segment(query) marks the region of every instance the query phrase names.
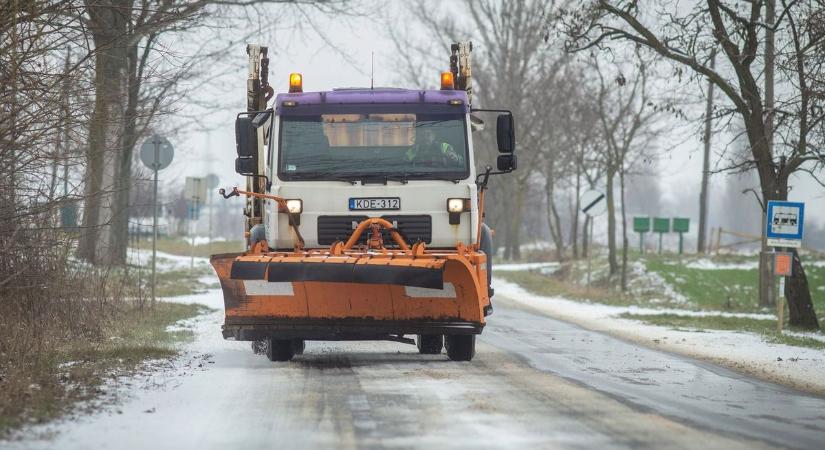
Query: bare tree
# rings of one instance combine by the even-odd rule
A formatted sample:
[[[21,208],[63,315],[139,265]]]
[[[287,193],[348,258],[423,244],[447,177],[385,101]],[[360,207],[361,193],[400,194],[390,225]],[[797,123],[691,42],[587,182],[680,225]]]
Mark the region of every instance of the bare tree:
[[[608,76],[603,63],[594,57],[592,67],[598,82],[597,105],[598,119],[603,137],[604,146],[599,153],[604,163],[606,175],[606,190],[608,230],[608,256],[610,275],[616,275],[621,268],[620,284],[623,291],[627,289],[627,264],[628,256],[627,213],[625,194],[625,177],[639,160],[652,154],[654,148],[652,143],[658,136],[657,121],[661,120],[664,109],[655,104],[651,91],[650,80],[652,70],[649,63],[637,55],[637,64],[633,67],[611,64],[613,76]],[[617,259],[616,230],[616,209],[617,203],[621,209],[622,259],[620,267]],[[615,193],[616,176],[618,177],[619,193],[618,203]],[[625,75],[623,70],[631,69],[632,73]]]
[[[770,200],[784,200],[788,198],[790,176],[800,170],[814,174],[823,167],[821,131],[825,114],[823,47],[825,36],[822,27],[825,5],[822,0],[810,0],[790,3],[783,0],[775,24],[769,28],[763,17],[764,1],[730,4],[722,0],[699,2],[688,11],[674,13],[669,3],[654,1],[645,2],[596,0],[575,11],[568,12],[565,21],[571,50],[598,47],[609,47],[625,43],[637,45],[663,57],[688,76],[707,78],[722,92],[730,105],[729,112],[740,116],[744,122],[752,158],[735,169],[755,169],[759,175],[762,210]],[[795,254],[792,275],[786,289],[790,313],[790,325],[810,329],[820,328],[811,301],[807,278],[799,257]],[[760,64],[766,30],[772,31],[776,42],[776,82],[780,87],[774,108],[769,106],[759,82],[764,64]],[[770,274],[766,264],[767,248],[763,242],[760,304],[768,304]],[[724,64],[714,69],[710,67],[711,54],[717,50],[724,58]],[[666,20],[663,24],[653,22],[660,19]]]

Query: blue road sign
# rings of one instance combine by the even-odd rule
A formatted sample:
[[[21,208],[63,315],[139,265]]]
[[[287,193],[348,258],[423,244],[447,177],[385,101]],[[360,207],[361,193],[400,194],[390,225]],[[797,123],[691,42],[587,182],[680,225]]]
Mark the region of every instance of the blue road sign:
[[[766,236],[768,240],[768,245],[780,247],[800,247],[803,235],[804,223],[804,203],[799,202],[777,201],[769,201],[767,209],[766,232]]]

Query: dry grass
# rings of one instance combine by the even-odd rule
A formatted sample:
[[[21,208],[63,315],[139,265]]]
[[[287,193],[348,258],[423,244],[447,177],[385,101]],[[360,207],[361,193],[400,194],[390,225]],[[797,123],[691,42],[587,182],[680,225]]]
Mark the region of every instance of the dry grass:
[[[130,268],[95,268],[72,260],[69,256],[72,250],[71,240],[67,239],[61,244],[59,239],[45,240],[40,237],[27,242],[25,236],[18,235],[14,241],[0,239],[0,249],[6,249],[0,261],[0,368],[0,436],[25,423],[40,422],[58,416],[77,401],[99,395],[99,386],[107,377],[133,369],[147,359],[169,357],[174,354],[174,343],[187,337],[185,332],[170,332],[165,329],[180,319],[198,314],[201,308],[197,306],[159,303],[153,307],[143,301],[126,299],[137,298],[137,280]]]

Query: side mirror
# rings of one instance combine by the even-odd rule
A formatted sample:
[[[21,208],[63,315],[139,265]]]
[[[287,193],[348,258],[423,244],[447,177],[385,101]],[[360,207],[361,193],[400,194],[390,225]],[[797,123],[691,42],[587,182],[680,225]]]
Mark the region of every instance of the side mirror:
[[[235,126],[237,158],[235,166],[236,172],[242,175],[253,175],[257,174],[258,162],[258,152],[257,131],[250,116],[239,116],[236,120]]]
[[[497,137],[498,151],[501,153],[513,153],[515,149],[515,126],[512,114],[502,114],[497,117]]]
[[[257,157],[257,131],[253,124],[253,119],[249,116],[241,116],[236,119],[235,129],[237,153],[238,157]]]
[[[257,170],[258,168],[256,159],[251,158],[235,158],[235,172],[241,175],[250,176],[257,175]]]
[[[504,172],[508,172],[516,170],[517,166],[517,155],[510,153],[512,154],[505,154],[497,156],[497,170]]]

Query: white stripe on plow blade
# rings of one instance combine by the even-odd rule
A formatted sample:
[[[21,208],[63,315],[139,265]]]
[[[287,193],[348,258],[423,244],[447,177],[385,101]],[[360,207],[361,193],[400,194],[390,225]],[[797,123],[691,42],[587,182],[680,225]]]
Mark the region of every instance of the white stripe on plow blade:
[[[291,282],[269,282],[265,280],[244,280],[244,287],[247,295],[252,296],[261,296],[265,295],[272,296],[293,296],[294,294],[293,287]]]
[[[405,286],[405,295],[412,298],[456,298],[456,293],[454,285],[451,283],[444,283],[443,289],[434,289],[409,286]]]

